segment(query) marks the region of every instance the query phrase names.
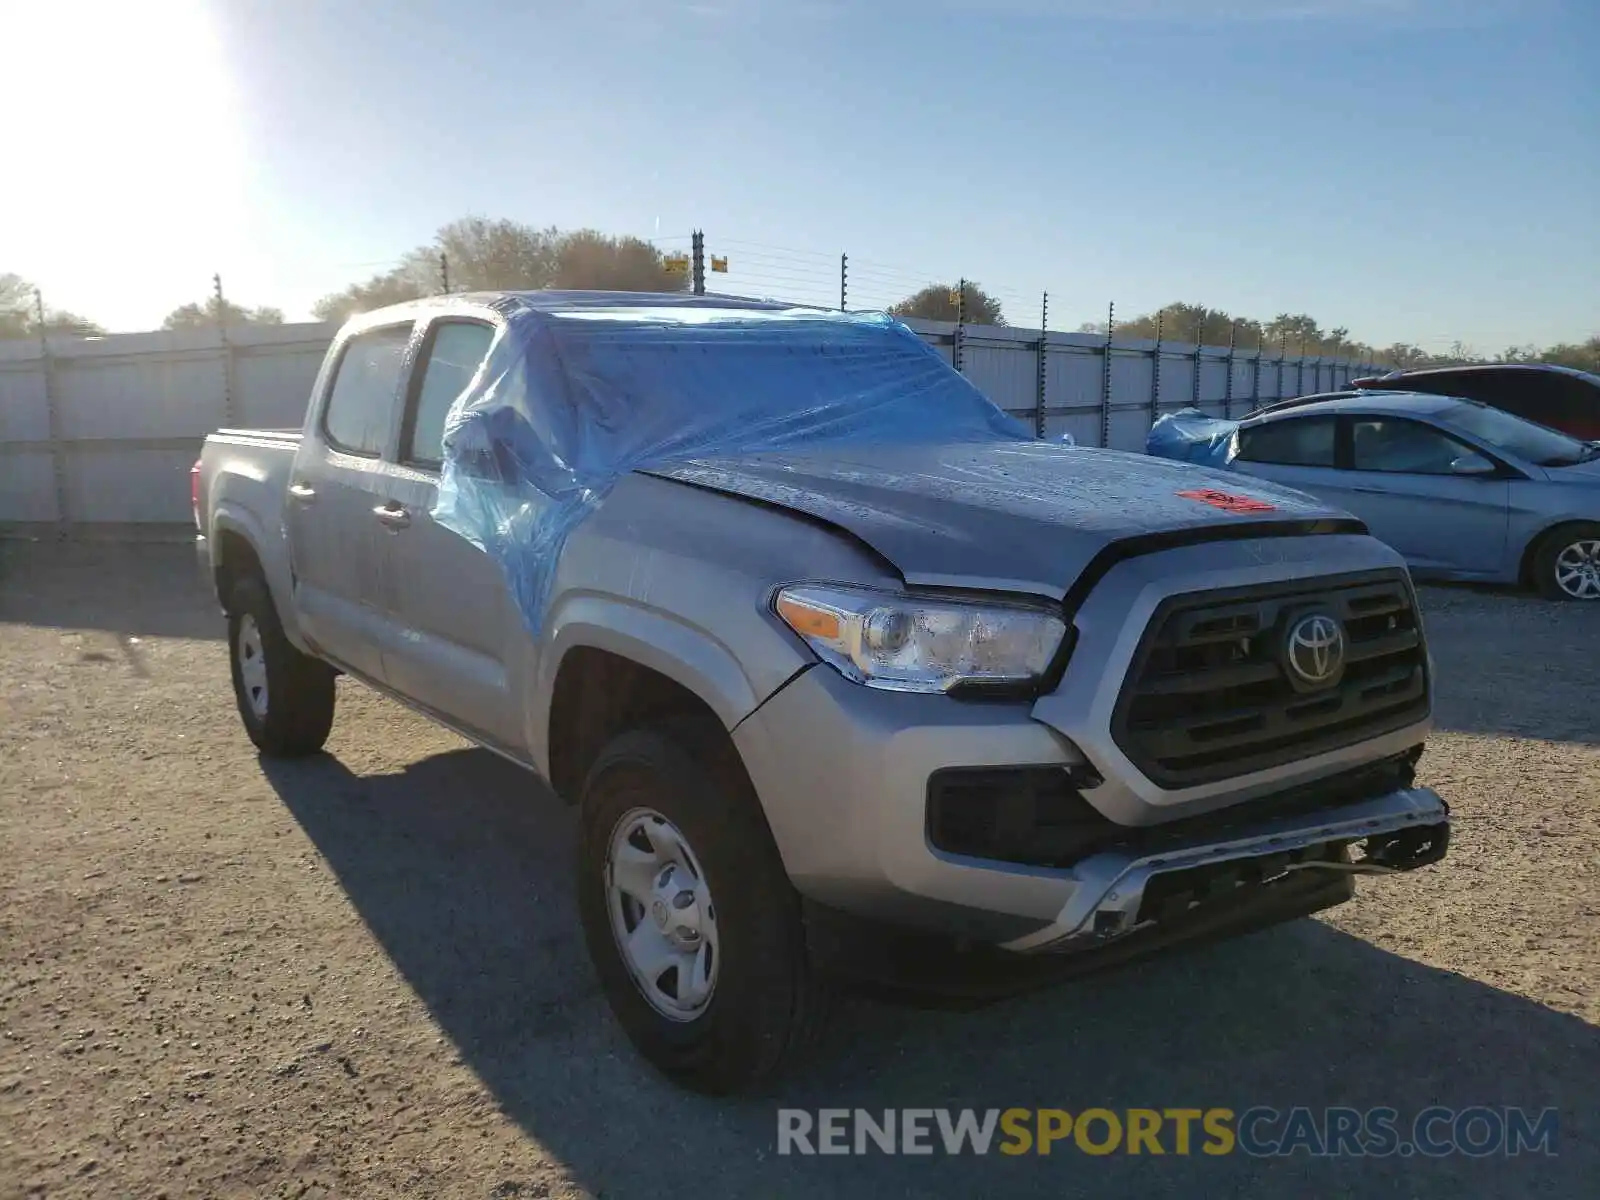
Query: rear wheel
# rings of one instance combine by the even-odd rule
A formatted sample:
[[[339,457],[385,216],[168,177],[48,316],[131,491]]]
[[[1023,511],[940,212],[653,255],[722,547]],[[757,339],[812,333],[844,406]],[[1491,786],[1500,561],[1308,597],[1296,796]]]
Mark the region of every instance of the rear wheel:
[[[1542,540],[1533,562],[1534,583],[1542,595],[1553,600],[1600,601],[1600,523],[1576,523],[1555,529]]]
[[[613,1012],[634,1045],[653,1065],[685,1086],[715,1094],[746,1090],[778,1074],[813,1030],[821,994],[807,954],[800,908],[756,799],[724,731],[713,723],[689,719],[630,731],[615,738],[599,755],[583,787],[578,873],[579,901],[588,949]]]
[[[230,600],[228,628],[232,678],[239,714],[253,743],[265,754],[284,757],[304,756],[320,751],[330,732],[335,705],[334,671],[324,663],[301,653],[288,641],[263,579],[252,574],[235,583]]]

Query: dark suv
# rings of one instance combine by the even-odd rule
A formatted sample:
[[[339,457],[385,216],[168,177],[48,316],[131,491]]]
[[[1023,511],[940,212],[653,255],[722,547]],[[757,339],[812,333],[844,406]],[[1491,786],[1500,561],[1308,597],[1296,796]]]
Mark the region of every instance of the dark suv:
[[[1584,440],[1600,440],[1600,376],[1553,364],[1484,364],[1476,365],[1394,371],[1384,375],[1353,380],[1353,388],[1419,392],[1473,399]]]

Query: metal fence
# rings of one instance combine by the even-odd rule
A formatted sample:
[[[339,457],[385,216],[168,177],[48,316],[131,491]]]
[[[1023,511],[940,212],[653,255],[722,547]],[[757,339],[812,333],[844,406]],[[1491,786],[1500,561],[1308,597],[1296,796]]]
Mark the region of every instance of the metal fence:
[[[0,527],[68,531],[90,526],[182,523],[190,519],[187,474],[205,434],[224,426],[299,427],[316,372],[337,326],[311,323],[0,342]],[[1000,406],[1022,419],[1042,438],[1069,434],[1079,444],[1139,451],[1152,421],[1160,414],[1193,405],[1215,415],[1239,416],[1270,400],[1338,387],[1356,375],[1381,369],[1372,364],[1168,342],[1124,341],[1100,335],[917,321],[907,323]]]

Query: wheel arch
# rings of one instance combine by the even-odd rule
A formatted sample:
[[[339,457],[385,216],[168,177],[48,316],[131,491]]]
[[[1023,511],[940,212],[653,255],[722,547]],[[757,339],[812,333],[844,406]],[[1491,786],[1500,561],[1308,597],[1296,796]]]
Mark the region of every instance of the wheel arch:
[[[647,720],[683,715],[701,716],[728,732],[757,707],[760,699],[731,651],[706,631],[694,628],[665,614],[595,596],[574,599],[554,614],[536,696],[545,702],[531,707],[530,739],[536,759],[558,794],[574,800],[585,773],[604,743],[618,731]]]
[[[1547,524],[1529,538],[1522,550],[1518,570],[1518,582],[1525,587],[1535,586],[1535,567],[1539,555],[1547,545],[1565,530],[1586,526],[1600,529],[1600,520],[1571,516],[1564,516]]]

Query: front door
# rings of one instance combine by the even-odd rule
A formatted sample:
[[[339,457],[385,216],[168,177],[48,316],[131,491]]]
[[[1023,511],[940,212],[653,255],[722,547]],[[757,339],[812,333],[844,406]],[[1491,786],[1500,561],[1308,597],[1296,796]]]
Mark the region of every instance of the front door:
[[[1432,426],[1406,418],[1355,416],[1351,421],[1351,471],[1339,472],[1349,500],[1338,501],[1367,523],[1373,534],[1399,551],[1413,567],[1471,575],[1494,575],[1502,568],[1508,528],[1510,484],[1490,459]]]
[[[454,317],[438,320],[425,334],[411,380],[395,466],[390,469],[385,500],[393,514],[384,524],[393,584],[393,635],[386,650],[388,682],[396,691],[466,730],[518,752],[526,745],[519,697],[511,691],[509,658],[526,644],[499,564],[472,543],[435,522],[431,515],[438,491],[444,421],[453,401],[467,388],[488,352],[496,330],[488,322]]]

